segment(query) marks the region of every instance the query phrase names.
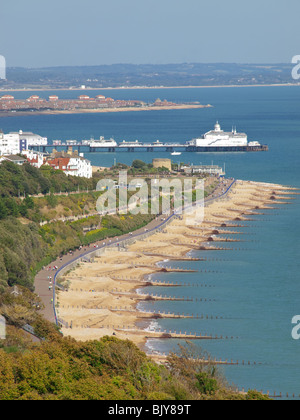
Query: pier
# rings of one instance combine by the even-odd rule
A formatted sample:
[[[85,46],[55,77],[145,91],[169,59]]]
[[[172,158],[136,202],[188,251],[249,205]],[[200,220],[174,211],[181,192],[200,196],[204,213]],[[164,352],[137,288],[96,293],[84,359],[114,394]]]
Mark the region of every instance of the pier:
[[[175,151],[192,151],[189,146],[185,144],[175,143],[164,143],[160,142],[150,143],[142,143],[138,142],[134,143],[130,142],[124,142],[114,145],[103,145],[95,147],[88,144],[84,144],[81,142],[73,142],[69,144],[64,143],[57,145],[53,145],[33,146],[29,146],[29,149],[46,153],[46,152],[51,151],[55,149],[59,151],[67,151],[71,147],[81,153],[113,152],[112,153],[121,151],[128,152],[132,153],[137,151],[148,152],[152,152],[163,151],[171,153]]]
[[[187,144],[162,142],[147,143],[137,142],[128,142],[124,141],[115,145],[108,145],[94,146],[80,142],[74,142],[58,144],[50,144],[38,146],[29,146],[29,150],[39,151],[45,153],[55,149],[59,151],[67,151],[71,147],[81,153],[90,153],[109,152],[113,153],[122,151],[131,153],[140,151],[143,152],[155,152],[162,151],[170,153],[177,152],[205,152],[209,153],[218,152],[235,152],[268,151],[268,146],[259,146],[229,147],[195,147]]]

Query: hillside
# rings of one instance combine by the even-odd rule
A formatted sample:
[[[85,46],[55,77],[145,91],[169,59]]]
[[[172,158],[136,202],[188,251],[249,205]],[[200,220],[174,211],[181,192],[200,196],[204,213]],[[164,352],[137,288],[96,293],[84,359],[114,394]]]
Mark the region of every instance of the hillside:
[[[60,195],[60,191],[92,190],[96,187],[97,179],[88,180],[80,178],[68,177],[62,172],[48,168],[40,170],[27,165],[21,167],[5,161],[0,167],[0,291],[9,286],[22,285],[32,289],[34,275],[44,265],[48,264],[59,256],[77,248],[108,237],[118,236],[140,228],[152,221],[152,215],[122,216],[107,216],[101,219],[99,215],[90,216],[90,213],[96,213],[96,205],[97,199],[101,193],[94,191]],[[26,194],[42,194],[47,192],[47,196],[33,197]],[[68,218],[66,222],[60,219]],[[44,220],[46,224],[40,225]]]

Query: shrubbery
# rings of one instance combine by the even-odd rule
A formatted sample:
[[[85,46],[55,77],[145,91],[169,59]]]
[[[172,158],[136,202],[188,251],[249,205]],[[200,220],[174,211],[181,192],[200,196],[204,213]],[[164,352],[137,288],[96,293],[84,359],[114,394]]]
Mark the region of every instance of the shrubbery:
[[[268,399],[257,392],[250,392],[244,395],[234,392],[224,385],[211,366],[199,361],[193,365],[194,371],[190,369],[190,361],[186,360],[181,354],[170,356],[166,365],[159,365],[151,360],[130,341],[123,341],[113,337],[105,337],[97,341],[78,342],[73,339],[63,337],[45,322],[41,322],[36,327],[45,332],[47,340],[37,345],[30,344],[27,339],[13,328],[9,326],[7,339],[0,344],[0,400],[121,400],[191,400],[224,399],[229,400]]]
[[[12,286],[17,284],[32,288],[34,275],[44,265],[50,264],[55,259],[71,250],[109,238],[120,236],[140,228],[149,223],[152,219],[152,215],[138,215],[134,217],[128,215],[121,220],[118,216],[108,216],[104,217],[100,228],[95,229],[95,226],[100,224],[101,216],[96,216],[74,222],[69,222],[65,223],[61,221],[50,223],[41,227],[34,223],[23,224],[12,216],[0,221],[0,292],[8,286]],[[85,234],[83,230],[85,226],[94,228]]]
[[[66,192],[74,192],[80,190],[92,190],[96,188],[97,180],[74,177],[69,177],[61,171],[54,170],[50,167],[44,167],[38,169],[28,164],[20,166],[8,161],[4,161],[0,166],[0,220],[4,219],[10,216],[17,217],[26,217],[30,216],[31,220],[39,219],[40,215],[35,216],[34,212],[35,204],[30,195],[47,194],[51,192],[51,195],[47,196],[46,200],[50,207],[55,207],[58,200],[53,193]]]
[[[76,191],[80,188],[82,190],[87,189],[91,190],[96,188],[96,180],[68,176],[61,171],[46,166],[39,169],[27,164],[20,166],[8,161],[4,161],[0,166],[0,197],[17,197],[27,195],[46,194],[52,191],[53,193],[57,192]]]
[[[8,285],[20,284],[30,288],[32,288],[32,279],[33,269],[38,260],[42,259],[47,249],[47,247],[38,233],[36,225],[32,223],[27,225],[22,225],[16,218],[11,217],[0,222],[0,291]]]

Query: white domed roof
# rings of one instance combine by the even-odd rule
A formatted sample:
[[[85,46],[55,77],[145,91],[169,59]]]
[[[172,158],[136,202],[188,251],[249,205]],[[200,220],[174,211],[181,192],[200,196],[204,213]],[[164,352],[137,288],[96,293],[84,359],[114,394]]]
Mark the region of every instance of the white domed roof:
[[[217,121],[214,128],[216,132],[217,131],[221,131],[221,127],[219,123],[217,122],[219,121]]]

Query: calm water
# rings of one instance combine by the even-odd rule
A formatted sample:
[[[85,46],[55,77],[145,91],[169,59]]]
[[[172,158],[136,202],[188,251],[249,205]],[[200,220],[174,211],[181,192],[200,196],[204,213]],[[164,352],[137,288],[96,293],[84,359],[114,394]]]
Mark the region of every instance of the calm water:
[[[232,245],[236,250],[205,254],[209,261],[189,263],[189,267],[200,271],[193,274],[164,274],[156,277],[169,281],[188,282],[199,286],[157,289],[159,293],[172,295],[207,299],[207,301],[155,303],[144,305],[149,309],[223,317],[223,319],[201,320],[161,320],[158,324],[165,329],[236,337],[234,339],[199,343],[215,357],[224,359],[257,362],[256,366],[229,366],[223,369],[228,380],[241,388],[254,388],[265,391],[300,394],[300,341],[294,341],[291,337],[291,318],[300,313],[299,244],[300,225],[299,220],[300,198],[291,203],[257,217],[244,228],[240,228],[244,242]],[[167,141],[184,142],[211,129],[218,119],[225,131],[236,125],[238,130],[247,132],[250,139],[269,145],[269,153],[206,154],[196,153],[184,153],[175,160],[206,164],[213,162],[220,165],[226,164],[227,175],[235,178],[271,182],[300,187],[299,167],[300,145],[300,87],[267,87],[262,88],[227,88],[151,90],[117,90],[93,92],[90,96],[102,93],[115,98],[153,101],[158,98],[181,102],[186,101],[199,101],[204,104],[211,103],[215,108],[207,109],[152,112],[133,112],[87,115],[9,117],[0,119],[0,126],[4,131],[29,130],[46,136],[51,140],[83,139],[92,136],[96,138],[113,136],[116,140]],[[94,164],[106,166],[113,164],[114,160],[130,164],[136,157],[150,163],[156,153],[139,152],[135,153],[120,152],[115,154],[107,153],[85,154]],[[148,347],[166,351],[176,348],[176,341],[151,340]],[[62,97],[77,97],[79,92],[57,92]],[[15,93],[15,97],[28,97],[28,93]],[[187,267],[187,263],[175,262],[175,266]],[[170,157],[169,153],[162,152],[159,156]],[[196,256],[202,256],[201,252],[192,252]],[[203,283],[214,287],[199,287]]]

